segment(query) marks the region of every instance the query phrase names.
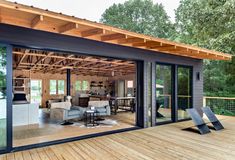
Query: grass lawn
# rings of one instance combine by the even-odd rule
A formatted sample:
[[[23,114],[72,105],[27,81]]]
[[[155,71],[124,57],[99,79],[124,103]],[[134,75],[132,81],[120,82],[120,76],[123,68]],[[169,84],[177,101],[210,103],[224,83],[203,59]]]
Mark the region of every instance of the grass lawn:
[[[6,119],[0,119],[0,148],[2,148],[6,147]]]

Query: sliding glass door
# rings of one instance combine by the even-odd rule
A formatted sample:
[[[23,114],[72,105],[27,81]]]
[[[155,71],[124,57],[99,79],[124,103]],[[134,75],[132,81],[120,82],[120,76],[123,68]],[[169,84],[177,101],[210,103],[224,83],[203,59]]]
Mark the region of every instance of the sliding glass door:
[[[6,88],[7,90],[6,72],[6,47],[1,47],[0,45],[0,150],[6,150],[7,144],[7,95]]]
[[[177,94],[178,110],[177,109],[178,116],[178,120],[186,119],[189,118],[188,113],[187,115],[186,109],[194,107],[192,105],[192,68],[188,67],[185,67],[179,66],[177,70],[177,77],[178,87],[177,85],[178,90]]]
[[[164,122],[172,121],[172,66],[170,65],[165,65],[157,64],[156,67],[156,121],[157,123]]]
[[[180,120],[182,120],[190,118],[187,113],[186,109],[194,107],[192,105],[192,67],[186,66],[163,64],[157,63],[156,66],[156,85],[155,83],[156,91],[156,123],[174,122]],[[177,88],[177,90],[174,89]]]

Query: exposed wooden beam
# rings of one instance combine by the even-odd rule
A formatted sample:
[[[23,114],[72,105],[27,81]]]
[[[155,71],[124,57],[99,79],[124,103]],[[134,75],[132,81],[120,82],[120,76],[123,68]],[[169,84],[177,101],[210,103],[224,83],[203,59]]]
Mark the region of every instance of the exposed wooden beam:
[[[2,21],[2,11],[0,7],[0,24]]]
[[[127,38],[127,35],[118,33],[114,33],[116,34],[112,34],[101,36],[101,41],[110,41],[114,40],[123,39]]]
[[[31,22],[31,26],[32,28],[36,28],[38,25],[39,27],[39,25],[42,21],[43,23],[44,17],[43,15],[38,15],[35,17],[34,18]]]
[[[93,58],[88,58],[82,59],[84,58],[79,58],[71,56],[71,57],[69,56],[68,58],[68,55],[66,59],[71,60],[83,61],[87,63],[88,62],[99,62],[97,61],[104,63],[111,64],[109,63],[122,65],[123,63],[124,62],[113,61],[115,62],[111,61],[101,60],[99,59],[98,61],[95,57]],[[51,55],[50,54],[50,58],[57,58],[62,60],[63,61],[65,57],[66,56],[53,55],[55,54]],[[28,55],[33,56],[38,56],[45,57],[46,55],[47,54],[35,53],[28,53]],[[13,54],[21,55],[25,54],[23,52],[15,51],[13,51]],[[126,63],[126,65],[132,66],[135,64]]]
[[[65,65],[69,66],[74,65],[75,65],[80,62],[82,61],[73,61],[71,62]]]
[[[202,57],[203,57],[207,55],[202,55],[204,54],[200,55],[201,57],[201,58],[200,58],[198,57],[199,53],[196,52],[192,50],[187,50],[189,51],[183,50],[175,50],[177,51],[173,51],[171,52],[178,53],[180,55],[185,56],[186,56],[186,55],[191,57],[195,57],[196,59],[202,59]]]
[[[144,42],[141,42],[137,43],[133,43],[132,46],[135,47],[141,47],[146,46],[146,43]]]
[[[56,61],[52,64],[50,64],[52,65],[47,68],[45,68],[44,72],[48,71],[49,70],[53,67],[53,65],[60,63],[65,60],[74,56],[75,55],[69,55],[60,60]],[[54,70],[54,69],[53,68],[53,70]]]
[[[93,66],[91,67],[101,69],[106,69],[103,67],[107,65],[108,64],[99,63],[95,63],[91,65]]]
[[[17,69],[19,66],[23,61],[29,51],[29,49],[26,49],[23,55],[20,59],[16,66]]]
[[[86,67],[90,65],[94,64],[94,62],[87,62],[89,63],[85,62],[81,64],[80,67]],[[99,62],[98,59],[96,63]]]
[[[105,65],[103,64],[99,64],[100,66],[93,66],[89,67],[83,66],[74,66],[73,69],[90,70],[94,70],[111,71],[124,71],[122,72],[126,71],[126,72],[130,71],[135,70],[135,66],[131,67],[125,65],[121,66],[112,66],[108,68],[103,68],[102,65]],[[57,67],[56,70],[60,70],[61,68],[65,68],[67,67],[68,68],[72,66],[66,65],[53,65],[53,67]],[[30,66],[34,64],[35,63],[23,63],[22,61],[20,68],[30,67]],[[41,68],[40,69],[44,67],[45,66],[50,66],[50,64],[38,64],[37,66],[39,67],[35,67],[31,70],[36,70],[37,68]]]
[[[65,57],[64,58],[53,63],[52,65],[57,64],[61,62],[74,56],[75,55],[69,55]]]
[[[30,70],[34,69],[39,63],[43,61],[51,55],[54,53],[52,52],[48,53],[47,56],[43,57],[42,57],[34,63],[34,64],[31,68]]]
[[[61,66],[62,65],[58,65],[55,67],[59,67],[56,69],[61,69],[65,67],[74,67],[70,65],[75,65],[80,62],[82,61],[73,61],[71,62],[66,64]],[[54,65],[49,65],[52,66],[56,66]]]
[[[118,40],[117,44],[118,43],[119,44],[123,44],[136,43],[142,43],[146,42],[145,39],[137,38],[135,38],[131,37],[133,38],[122,39]]]
[[[224,56],[220,55],[211,54],[206,52],[200,51],[198,52],[194,50],[193,52],[196,54],[197,52],[197,55],[202,56],[202,58],[208,57],[212,58],[216,58],[218,60],[228,60],[230,59],[226,59]]]
[[[154,46],[149,48],[160,50],[158,51],[168,51],[181,50],[185,50],[185,48],[181,49],[183,48],[178,48],[175,46],[169,45],[171,46],[165,45],[167,46]]]
[[[132,46],[134,47],[138,47],[136,48],[140,47],[143,47],[151,49],[152,48],[162,46],[163,44],[159,42],[151,41],[144,41],[146,42],[141,42],[133,43]]]
[[[96,29],[91,29],[81,32],[81,36],[84,37],[88,37],[96,35],[100,35],[105,34],[105,30],[104,29],[94,28]]]
[[[65,33],[75,29],[78,29],[79,27],[80,26],[76,23],[71,23],[73,22],[69,23],[68,23],[60,27],[59,28],[59,33]]]
[[[146,44],[146,48],[152,49],[158,47],[162,46],[163,44],[160,42],[151,41],[147,41]]]

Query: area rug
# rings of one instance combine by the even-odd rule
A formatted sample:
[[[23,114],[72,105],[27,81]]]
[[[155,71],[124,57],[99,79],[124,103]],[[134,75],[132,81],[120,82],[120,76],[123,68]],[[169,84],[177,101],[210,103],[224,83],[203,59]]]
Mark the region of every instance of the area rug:
[[[81,128],[96,128],[105,127],[103,128],[108,127],[112,127],[119,124],[118,123],[116,120],[108,119],[106,119],[102,121],[97,121],[97,122],[99,125],[92,126],[92,125],[87,126],[83,124],[84,125],[80,125]]]
[[[99,124],[106,125],[117,125],[118,124],[116,120],[108,119],[104,119],[106,120],[96,122]]]

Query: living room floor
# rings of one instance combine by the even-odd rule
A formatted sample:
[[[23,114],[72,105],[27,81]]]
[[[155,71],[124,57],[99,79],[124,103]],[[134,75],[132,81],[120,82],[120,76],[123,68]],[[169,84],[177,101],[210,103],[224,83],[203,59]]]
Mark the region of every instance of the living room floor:
[[[116,115],[112,115],[107,117],[104,117],[105,121],[100,121],[100,125],[93,127],[87,127],[85,126],[83,121],[78,121],[74,120],[74,124],[70,125],[62,125],[61,126],[59,122],[54,122],[50,121],[48,109],[40,109],[39,119],[39,123],[38,125],[34,125],[15,127],[13,129],[13,146],[15,147],[46,142],[63,139],[75,137],[85,135],[103,132],[121,129],[128,128],[135,126],[135,113],[120,111]]]

